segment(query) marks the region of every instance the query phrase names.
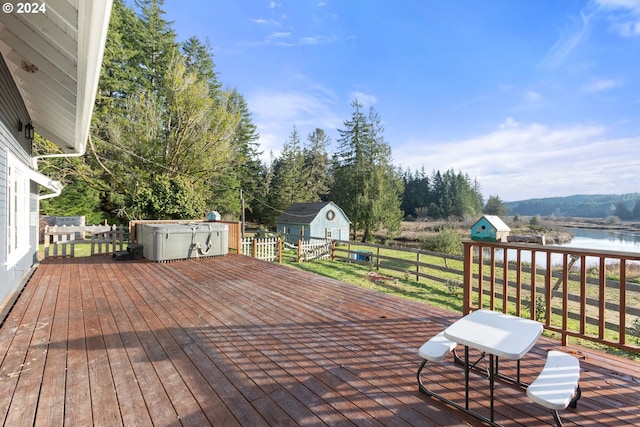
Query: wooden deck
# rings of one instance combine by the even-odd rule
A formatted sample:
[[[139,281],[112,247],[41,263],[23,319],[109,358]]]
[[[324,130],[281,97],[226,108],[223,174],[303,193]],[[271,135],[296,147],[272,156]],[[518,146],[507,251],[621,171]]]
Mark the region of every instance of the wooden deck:
[[[411,425],[480,425],[484,424],[439,401],[419,393],[415,376],[420,360],[416,350],[426,340],[460,315],[240,255],[160,264],[143,261],[116,262],[109,256],[47,260],[40,265],[0,330],[0,415],[5,426],[92,426],[164,426]],[[583,396],[577,408],[560,413],[566,426],[627,426],[640,422],[640,364],[579,349],[565,349],[581,356]],[[497,382],[496,421],[509,426],[540,426],[554,424],[551,414],[528,400],[523,389]],[[432,368],[433,387],[455,400],[463,402],[463,371],[449,360]],[[532,380],[543,364],[546,350],[563,349],[557,343],[543,338],[523,362],[524,380]],[[488,380],[474,374],[472,380],[473,408],[486,408]],[[507,372],[513,369],[508,363],[501,364]]]

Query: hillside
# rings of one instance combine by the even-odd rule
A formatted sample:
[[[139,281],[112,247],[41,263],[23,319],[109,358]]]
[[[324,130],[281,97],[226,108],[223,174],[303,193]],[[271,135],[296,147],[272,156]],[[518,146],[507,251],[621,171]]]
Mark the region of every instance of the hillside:
[[[558,197],[531,199],[511,202],[504,202],[510,215],[515,215],[530,216],[539,215],[544,216],[604,218],[614,215],[620,202],[623,202],[629,211],[633,211],[636,202],[640,196],[640,192],[620,195],[603,194],[587,195],[575,195],[563,197]]]

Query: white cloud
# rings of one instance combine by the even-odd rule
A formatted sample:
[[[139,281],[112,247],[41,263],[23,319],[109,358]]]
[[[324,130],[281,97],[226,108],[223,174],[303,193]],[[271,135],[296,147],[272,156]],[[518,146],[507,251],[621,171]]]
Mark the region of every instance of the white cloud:
[[[640,179],[640,169],[638,160],[640,137],[621,139],[608,138],[603,127],[578,125],[555,128],[539,124],[520,124],[510,117],[495,131],[485,135],[458,141],[440,142],[413,140],[401,146],[394,147],[394,159],[405,168],[418,169],[423,166],[428,170],[435,169],[443,171],[453,168],[479,180],[484,195],[498,195],[505,201],[519,200],[535,197],[558,196],[576,194],[637,192]]]
[[[582,87],[582,90],[586,92],[599,92],[607,90],[613,88],[622,84],[620,81],[611,79],[592,79],[590,82]]]
[[[637,14],[640,14],[640,0],[595,0],[595,4],[600,7],[604,9],[613,10],[622,9],[630,11]]]
[[[376,104],[378,99],[375,95],[357,91],[349,93],[349,102],[356,100],[364,106],[370,107]]]
[[[613,25],[614,29],[623,37],[631,37],[640,36],[640,20],[635,22],[626,22],[618,23]]]
[[[499,125],[499,128],[502,129],[515,128],[519,127],[519,123],[514,119],[512,117],[508,117],[503,123]]]
[[[281,147],[290,135],[295,124],[304,142],[307,135],[318,127],[324,129],[327,133],[331,133],[341,126],[343,119],[333,110],[337,102],[325,91],[311,87],[312,92],[296,91],[284,91],[280,92],[269,89],[260,90],[247,97],[247,102],[252,113],[254,122],[260,135],[259,143],[263,152],[263,161],[268,161],[269,152],[273,151],[276,156],[280,153]]]
[[[274,32],[268,36],[269,39],[284,38],[291,36],[291,33],[289,32]]]
[[[640,36],[640,0],[595,0],[594,4],[599,11],[604,12],[605,16],[611,23],[611,28],[620,35],[624,37],[631,37]]]
[[[552,69],[558,67],[571,53],[575,49],[587,38],[590,30],[590,23],[591,15],[587,15],[582,11],[579,20],[573,19],[570,27],[561,32],[560,37],[547,53],[540,65],[544,68]]]
[[[539,93],[535,91],[533,91],[529,90],[531,91],[527,91],[526,96],[527,99],[531,101],[537,101],[542,99],[543,98],[542,94]]]

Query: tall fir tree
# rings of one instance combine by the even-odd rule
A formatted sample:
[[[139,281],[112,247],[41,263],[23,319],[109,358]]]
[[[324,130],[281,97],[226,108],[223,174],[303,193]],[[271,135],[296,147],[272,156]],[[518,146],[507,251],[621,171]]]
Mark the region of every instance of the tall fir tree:
[[[165,75],[172,61],[176,59],[178,52],[178,46],[175,32],[172,27],[172,23],[164,18],[165,12],[162,8],[165,0],[136,0],[136,4],[140,12],[140,20],[142,28],[140,35],[137,61],[145,77],[146,89],[155,93],[161,97],[165,94],[161,92],[165,88],[164,81]]]
[[[330,179],[328,172],[329,164],[327,149],[330,139],[322,129],[316,128],[313,132],[308,135],[307,142],[303,150],[303,166],[302,177],[306,191],[305,201],[310,202],[317,202],[327,197],[329,189]]]
[[[305,202],[305,191],[304,182],[301,178],[304,165],[304,161],[302,153],[300,136],[295,125],[288,139],[284,145],[280,156],[275,162],[273,168],[273,179],[269,196],[269,205],[273,208],[267,218],[268,225],[273,225],[277,216],[293,202]]]
[[[380,116],[371,108],[368,117],[362,112],[363,106],[357,100],[352,103],[353,111],[351,119],[344,122],[344,129],[339,129],[339,150],[335,158],[336,162],[333,167],[334,181],[330,195],[331,199],[341,206],[353,223],[354,237],[357,241],[357,232],[362,230],[362,241],[372,240],[374,232],[384,227],[391,236],[399,230],[402,214],[400,207],[400,197],[402,193],[402,182],[391,164],[391,150],[384,140]]]
[[[188,72],[195,74],[200,79],[208,83],[210,94],[214,98],[218,96],[222,86],[218,79],[218,75],[215,71],[215,65],[213,59],[213,55],[208,40],[203,44],[197,36],[193,36],[182,43],[181,48],[182,53],[185,58],[185,63]]]

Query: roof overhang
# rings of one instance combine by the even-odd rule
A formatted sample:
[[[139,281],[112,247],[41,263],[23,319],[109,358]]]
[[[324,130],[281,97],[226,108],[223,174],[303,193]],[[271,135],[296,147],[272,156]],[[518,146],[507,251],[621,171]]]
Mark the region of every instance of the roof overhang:
[[[0,21],[0,49],[24,101],[36,132],[60,147],[64,153],[81,154],[85,151],[101,68],[111,9],[112,0],[48,0],[42,3],[45,10],[38,13],[2,13]]]

